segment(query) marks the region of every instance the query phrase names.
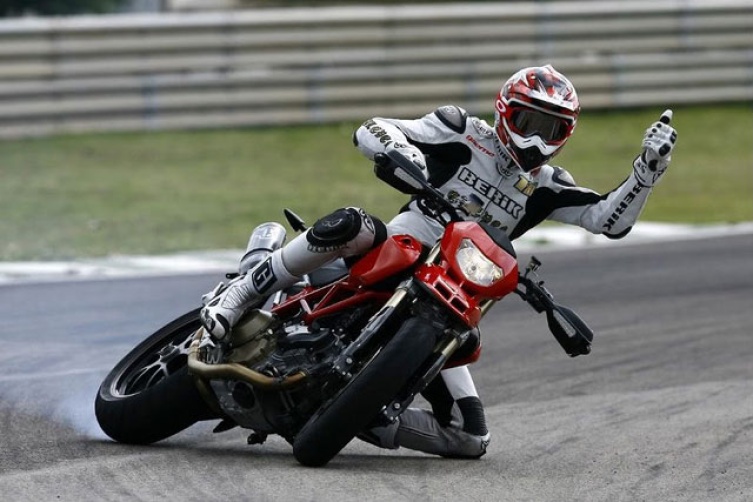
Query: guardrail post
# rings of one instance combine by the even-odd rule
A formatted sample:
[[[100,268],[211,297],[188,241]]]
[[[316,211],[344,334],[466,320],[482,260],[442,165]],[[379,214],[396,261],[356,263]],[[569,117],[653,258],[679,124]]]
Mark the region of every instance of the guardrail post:
[[[320,123],[325,121],[325,116],[323,90],[322,79],[323,81],[323,70],[322,65],[317,65],[306,70],[306,88],[308,115],[312,123]]]
[[[145,129],[149,129],[151,130],[159,128],[159,122],[158,117],[159,113],[158,90],[158,85],[155,76],[151,75],[146,75],[141,80],[143,104],[143,110],[142,117]]]

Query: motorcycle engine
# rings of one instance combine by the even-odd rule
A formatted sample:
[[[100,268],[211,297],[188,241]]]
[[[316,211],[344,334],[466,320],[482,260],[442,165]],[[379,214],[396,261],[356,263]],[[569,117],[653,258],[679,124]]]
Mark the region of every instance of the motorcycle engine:
[[[304,325],[289,326],[278,326],[277,330],[256,337],[245,344],[256,348],[245,348],[245,352],[254,354],[255,364],[246,364],[254,370],[269,376],[278,377],[304,372],[307,376],[305,383],[291,389],[280,391],[258,389],[245,382],[230,380],[212,380],[211,385],[223,410],[239,425],[259,432],[280,434],[284,437],[292,437],[324,399],[322,391],[322,377],[328,374],[334,360],[345,346],[338,335],[330,328],[311,329]],[[264,354],[263,360],[256,359],[260,354]]]
[[[261,373],[274,377],[283,377],[301,372],[307,375],[305,382],[291,389],[280,391],[260,390],[246,383],[229,380],[212,380],[211,385],[224,411],[240,426],[262,432],[279,434],[285,437],[292,437],[318,407],[338,389],[328,384],[332,374],[331,369],[336,358],[360,331],[374,311],[374,307],[362,307],[317,320],[310,326],[291,320],[286,323],[271,317],[256,317],[252,329],[246,329],[244,335],[236,341],[244,342],[226,354],[227,360],[233,359]]]

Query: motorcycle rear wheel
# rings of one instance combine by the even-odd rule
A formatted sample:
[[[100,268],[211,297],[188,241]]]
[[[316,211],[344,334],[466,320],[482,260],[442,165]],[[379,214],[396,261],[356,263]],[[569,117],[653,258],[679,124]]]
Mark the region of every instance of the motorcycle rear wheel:
[[[113,369],[101,384],[95,403],[95,412],[99,425],[107,435],[118,442],[134,444],[149,444],[171,436],[202,420],[218,418],[201,397],[192,377],[187,370],[187,352],[193,333],[200,327],[199,308],[174,320],[157,331],[128,353]]]
[[[412,318],[405,322],[382,350],[327,404],[312,417],[297,434],[293,443],[293,452],[296,459],[305,466],[317,467],[325,465],[345,447],[354,437],[371,423],[384,406],[390,403],[432,353],[437,339],[437,330],[422,319]]]

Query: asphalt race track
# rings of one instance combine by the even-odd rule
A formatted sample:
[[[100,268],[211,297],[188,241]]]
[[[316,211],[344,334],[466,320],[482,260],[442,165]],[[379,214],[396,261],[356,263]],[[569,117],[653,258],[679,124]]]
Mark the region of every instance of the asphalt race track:
[[[437,500],[576,501],[753,501],[753,234],[724,238],[537,253],[544,263],[541,273],[559,301],[577,310],[598,333],[592,355],[569,359],[546,329],[545,321],[516,297],[505,299],[483,322],[485,352],[474,370],[494,437],[487,455],[478,461],[447,460],[405,450],[386,451],[355,441],[323,470],[298,466],[286,442],[273,437],[262,446],[247,446],[242,429],[212,436],[210,423],[197,425],[172,439],[150,447],[133,447],[112,443],[98,430],[92,410],[97,386],[112,365],[143,337],[175,316],[196,306],[199,296],[220,279],[214,275],[5,285],[0,287],[0,501],[100,500],[409,501]]]

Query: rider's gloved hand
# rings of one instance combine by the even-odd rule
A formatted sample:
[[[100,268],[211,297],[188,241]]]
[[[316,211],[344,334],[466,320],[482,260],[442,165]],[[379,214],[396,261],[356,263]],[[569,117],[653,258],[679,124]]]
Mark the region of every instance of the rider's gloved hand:
[[[671,155],[677,139],[677,131],[670,125],[673,114],[672,110],[668,109],[661,116],[658,122],[654,123],[646,130],[642,145],[644,150],[634,161],[633,166],[636,178],[640,184],[649,187],[654,186],[660,179],[666,170],[671,160]]]
[[[426,166],[426,161],[423,153],[415,146],[398,142],[394,142],[388,147],[396,150],[416,164],[421,170],[424,175],[428,177],[428,174]]]

